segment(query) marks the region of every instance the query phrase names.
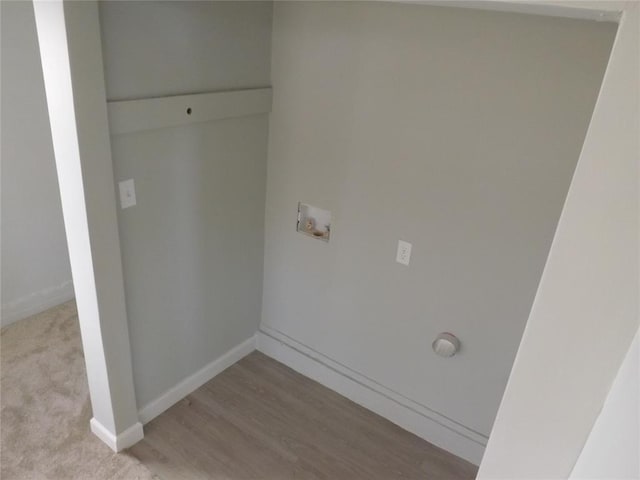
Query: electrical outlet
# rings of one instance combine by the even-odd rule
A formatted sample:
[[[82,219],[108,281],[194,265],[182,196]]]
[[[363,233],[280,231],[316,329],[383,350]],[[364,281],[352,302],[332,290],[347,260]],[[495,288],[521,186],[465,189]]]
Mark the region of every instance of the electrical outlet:
[[[401,240],[399,240],[398,243],[396,261],[401,264],[408,266],[410,262],[412,244]]]
[[[119,188],[121,207],[123,209],[136,205],[136,200],[134,180],[132,179],[119,182]]]

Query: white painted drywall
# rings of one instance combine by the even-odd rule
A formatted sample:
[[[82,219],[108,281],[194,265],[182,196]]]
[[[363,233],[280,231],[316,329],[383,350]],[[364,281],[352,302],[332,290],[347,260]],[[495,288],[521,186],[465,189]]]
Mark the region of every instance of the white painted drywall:
[[[135,181],[137,205],[118,212],[135,384],[138,408],[143,410],[168,392],[254,335],[259,324],[262,287],[265,187],[268,117],[265,113],[111,136],[116,183],[131,178]],[[269,86],[271,2],[108,2],[100,5],[107,88],[111,98],[145,97],[198,91],[240,89],[250,86]]]
[[[485,436],[489,434],[525,324],[591,114],[615,30],[614,24],[427,6],[353,2],[275,2],[272,69],[274,102],[270,125],[266,223],[265,267],[262,324],[354,371]],[[327,245],[295,232],[296,208],[299,201],[332,211],[331,240]],[[462,342],[461,352],[449,360],[432,353],[430,344],[440,331],[454,332]],[[414,244],[409,268],[394,262],[399,238]]]
[[[480,469],[479,478],[567,478],[580,454],[638,326],[638,297],[639,215],[638,207],[640,103],[639,4],[629,1],[623,15],[594,112],[540,284]]]
[[[268,122],[265,114],[112,137],[115,175],[118,181],[131,178],[135,181],[137,206],[118,211],[136,392],[140,410],[183,380],[255,334],[259,323],[262,279],[265,179]]]
[[[1,285],[2,309],[1,322],[3,326],[72,298],[73,290],[58,187],[35,25],[32,2],[20,1],[1,1],[1,15],[0,69],[1,73],[1,138],[0,142],[1,174]]]
[[[143,437],[142,426],[138,421],[132,374],[131,357],[125,305],[114,188],[101,52],[97,3],[90,1],[79,2],[57,0],[34,2],[35,19],[54,150],[77,305],[93,415],[91,429],[115,450],[127,447]]]
[[[608,395],[602,411],[601,411],[573,470],[570,479],[640,479],[640,351],[638,333],[635,338],[616,377],[615,381]]]
[[[120,100],[269,86],[271,19],[271,2],[186,1],[101,1],[100,9],[108,100]]]

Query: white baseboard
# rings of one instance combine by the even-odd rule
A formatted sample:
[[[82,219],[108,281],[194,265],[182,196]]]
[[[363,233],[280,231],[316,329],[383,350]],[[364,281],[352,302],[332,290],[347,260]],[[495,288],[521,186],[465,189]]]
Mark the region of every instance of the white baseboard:
[[[166,392],[158,398],[149,403],[139,410],[138,415],[140,421],[145,424],[197,389],[227,368],[255,350],[256,341],[255,335],[230,350],[198,371],[186,378]]]
[[[105,427],[94,417],[90,421],[90,425],[91,431],[115,452],[119,452],[133,445],[144,438],[142,423],[137,422],[116,436]]]
[[[36,314],[55,306],[70,300],[74,297],[73,282],[70,280],[59,285],[45,289],[6,303],[2,305],[1,326],[6,326],[17,321]]]
[[[358,404],[376,413],[431,443],[479,466],[487,441],[487,437],[468,428],[389,389],[281,333],[263,325],[256,335],[258,350],[304,375],[341,394]]]

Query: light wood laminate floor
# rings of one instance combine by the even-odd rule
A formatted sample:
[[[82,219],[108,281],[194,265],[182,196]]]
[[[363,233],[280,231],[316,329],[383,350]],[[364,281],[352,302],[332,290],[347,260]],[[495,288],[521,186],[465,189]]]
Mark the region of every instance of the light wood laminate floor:
[[[332,391],[258,352],[254,352],[219,375],[145,426],[145,438],[131,449],[131,453],[162,479],[226,479],[230,480],[251,479],[350,479],[475,479],[477,467],[438,448]]]

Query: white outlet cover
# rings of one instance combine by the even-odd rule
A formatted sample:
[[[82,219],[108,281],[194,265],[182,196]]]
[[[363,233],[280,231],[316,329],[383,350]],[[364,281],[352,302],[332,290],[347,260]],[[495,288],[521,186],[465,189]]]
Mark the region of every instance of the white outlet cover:
[[[396,262],[408,266],[410,262],[411,252],[412,248],[412,244],[405,241],[399,240],[398,243]]]
[[[133,179],[129,179],[124,181],[119,182],[119,188],[121,207],[123,209],[136,205],[136,201],[135,186]]]

